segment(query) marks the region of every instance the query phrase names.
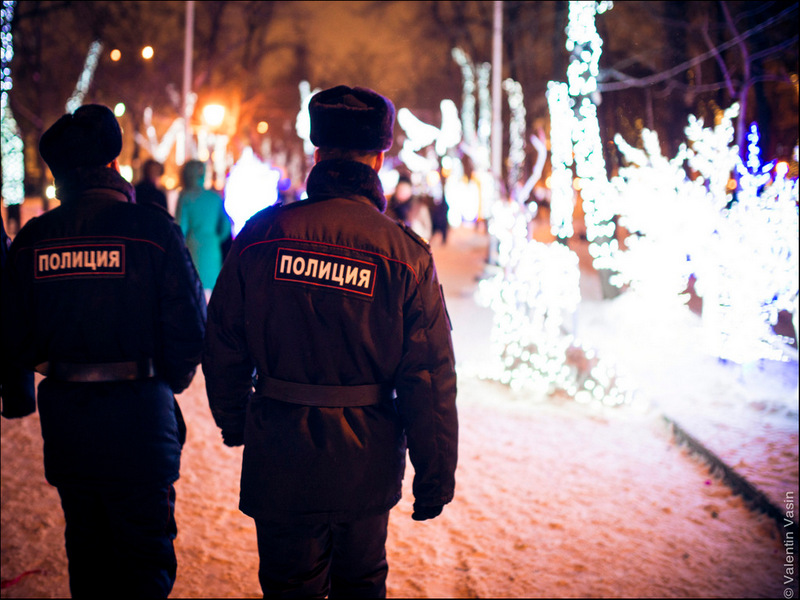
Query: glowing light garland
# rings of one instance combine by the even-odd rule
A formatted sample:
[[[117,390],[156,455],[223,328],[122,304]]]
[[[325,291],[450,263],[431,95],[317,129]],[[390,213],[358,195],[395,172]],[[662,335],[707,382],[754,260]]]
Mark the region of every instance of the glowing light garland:
[[[310,118],[308,110],[308,105],[312,96],[322,90],[319,88],[311,89],[309,82],[305,81],[301,81],[299,85],[300,97],[300,108],[296,117],[295,128],[298,135],[304,144],[304,151],[307,156],[312,156],[315,148],[310,139]]]
[[[567,84],[550,81],[546,94],[550,113],[551,129],[550,139],[551,143],[551,232],[557,237],[565,239],[571,237],[574,233],[572,219],[574,208],[574,195],[573,182],[574,176],[572,171],[573,161],[572,135],[574,116],[571,110]]]
[[[2,59],[2,79],[0,91],[0,137],[2,141],[2,196],[5,206],[22,204],[24,200],[24,146],[20,131],[9,105],[9,93],[13,86],[10,65],[13,55],[13,39],[11,27],[16,2],[4,0],[2,4],[2,27],[0,31],[2,46],[0,50]]]
[[[477,135],[478,147],[473,157],[479,169],[488,171],[491,167],[491,135],[492,123],[490,82],[491,70],[491,65],[488,63],[483,63],[477,68],[478,82],[478,90],[479,106]]]
[[[536,184],[541,178],[546,160],[547,150],[545,142],[534,134],[529,137],[531,143],[537,151],[536,161],[529,177],[513,199],[518,203],[523,204],[527,202]],[[537,204],[529,204],[529,210],[531,213],[531,218],[535,216],[538,209]]]
[[[566,212],[572,201],[572,180],[566,185],[573,162],[567,155],[574,156],[575,175],[579,178],[585,216],[587,238],[595,269],[608,270],[613,262],[610,243],[614,235],[613,213],[610,208],[607,179],[597,116],[596,104],[599,100],[597,84],[602,42],[595,25],[595,17],[613,7],[612,2],[574,1],[569,2],[569,14],[566,47],[571,53],[567,74],[568,85],[550,82],[548,86],[548,99],[553,127],[562,135],[570,134],[572,145],[569,154],[565,147],[553,152],[553,168],[555,177],[551,186],[554,199],[558,207],[551,225],[554,235],[564,238],[571,235],[571,218],[566,218]],[[551,133],[551,140],[558,136]]]
[[[571,53],[567,76],[574,117],[572,131],[573,148],[576,174],[579,179],[585,217],[586,233],[595,269],[608,270],[612,265],[611,255],[613,250],[610,244],[614,236],[615,226],[612,220],[614,215],[609,198],[608,182],[597,115],[597,77],[599,73],[599,61],[602,51],[602,41],[596,29],[595,18],[597,14],[602,14],[613,6],[611,2],[589,2],[572,0],[569,4],[569,16],[567,30],[567,48]]]
[[[72,95],[68,100],[65,107],[67,113],[72,113],[83,104],[84,97],[88,91],[98,63],[99,56],[102,50],[102,43],[98,41],[94,41],[90,46],[83,69]]]
[[[475,95],[476,83],[475,70],[471,62],[465,52],[459,48],[454,48],[451,52],[452,57],[460,67],[462,72],[462,99],[461,116],[464,142],[467,146],[474,147],[478,145],[478,141],[476,121],[476,102]]]
[[[491,96],[489,88],[491,65],[485,62],[476,67],[465,53],[460,48],[454,48],[452,52],[452,56],[462,69],[463,86],[461,116],[463,132],[463,140],[461,148],[471,159],[478,174],[482,179],[484,173],[488,174],[491,165],[490,154],[491,120]],[[476,109],[476,95],[478,100]]]
[[[511,79],[505,79],[503,83],[503,88],[507,94],[510,111],[509,136],[509,146],[508,163],[509,167],[508,184],[510,189],[515,189],[520,180],[522,168],[525,160],[525,153],[524,149],[526,126],[526,112],[524,104],[524,97],[521,84]]]
[[[563,244],[545,244],[528,239],[529,213],[525,207],[513,202],[496,204],[488,228],[498,241],[498,260],[502,269],[493,276],[480,282],[477,300],[494,311],[489,362],[478,372],[478,376],[507,384],[514,390],[532,393],[534,398],[540,400],[563,396],[582,403],[593,403],[605,406],[616,406],[629,403],[633,396],[625,387],[623,379],[599,359],[594,352],[578,343],[571,331],[574,314],[580,301],[580,273],[577,255]]]

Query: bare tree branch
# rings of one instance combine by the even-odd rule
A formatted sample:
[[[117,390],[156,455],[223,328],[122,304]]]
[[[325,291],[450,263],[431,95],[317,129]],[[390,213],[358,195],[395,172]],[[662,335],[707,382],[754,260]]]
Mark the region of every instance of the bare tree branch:
[[[615,71],[603,71],[603,74],[615,74],[619,75],[620,82],[602,82],[598,84],[599,92],[604,93],[639,87],[644,87],[667,80],[714,56],[718,53],[728,49],[757,33],[787,18],[797,11],[798,7],[797,3],[793,3],[780,13],[732,39],[725,42],[702,54],[663,72],[642,78],[629,77]]]

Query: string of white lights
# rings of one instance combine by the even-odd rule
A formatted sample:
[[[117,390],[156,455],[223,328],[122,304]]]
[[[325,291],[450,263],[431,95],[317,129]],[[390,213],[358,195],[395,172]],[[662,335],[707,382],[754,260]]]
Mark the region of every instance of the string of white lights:
[[[525,205],[509,202],[495,205],[489,228],[498,243],[498,263],[500,268],[493,276],[480,280],[477,298],[480,303],[492,309],[494,315],[491,333],[489,359],[477,372],[477,376],[503,383],[535,400],[543,401],[555,397],[565,397],[579,402],[610,406],[628,404],[634,396],[625,386],[623,378],[598,357],[594,351],[586,348],[576,340],[572,330],[576,309],[581,300],[580,285],[580,272],[577,255],[565,245],[540,243],[529,238],[530,212]]]
[[[476,98],[475,99],[476,85],[476,79],[475,70],[471,61],[464,51],[459,48],[453,48],[451,52],[452,57],[462,70],[462,96],[461,117],[464,141],[467,146],[478,146],[477,127]]]
[[[524,97],[521,84],[510,78],[503,81],[503,88],[506,92],[510,111],[509,130],[508,177],[509,189],[515,190],[520,181],[525,158],[526,112],[524,104]]]
[[[685,130],[687,139],[673,159],[663,157],[656,132],[642,131],[642,149],[634,148],[617,135],[615,142],[628,163],[612,181],[620,224],[629,231],[624,248],[614,249],[615,285],[629,285],[629,293],[639,294],[648,310],[668,311],[684,304],[688,297],[685,293],[690,276],[695,276],[695,291],[702,299],[702,333],[710,355],[741,364],[761,359],[786,360],[796,355],[785,338],[774,332],[780,310],[792,313],[796,324],[798,296],[798,180],[789,178],[787,163],[760,163],[757,127],[749,129],[747,161],[742,164],[734,138],[733,120],[738,116],[738,104],[720,113],[714,127],[705,128],[702,119],[691,117]],[[731,176],[736,171],[739,182]]]
[[[95,72],[103,45],[98,41],[94,41],[90,46],[84,65],[83,69],[76,85],[74,92],[68,100],[65,107],[67,113],[72,113],[83,104],[84,97],[88,91]]]
[[[750,128],[746,163],[742,163],[736,146],[731,147],[737,161],[738,182],[732,179],[724,205],[717,214],[716,226],[703,255],[696,258],[697,291],[703,298],[703,324],[709,350],[715,356],[741,364],[761,359],[787,360],[796,356],[796,351],[791,350],[787,339],[775,333],[779,312],[785,310],[796,315],[798,290],[798,181],[786,178],[787,168],[777,169],[775,161],[761,164],[757,129],[754,125]],[[706,157],[698,162],[696,155],[689,158],[689,164],[720,168]],[[722,178],[723,173],[715,176],[703,173],[709,180]]]
[[[2,27],[0,28],[2,61],[2,75],[0,91],[0,138],[2,142],[1,158],[2,170],[2,194],[3,202],[6,206],[23,204],[24,199],[24,145],[18,125],[11,110],[9,102],[9,94],[13,86],[13,82],[10,66],[14,53],[13,46],[13,35],[11,29],[16,2],[4,0],[2,4]]]
[[[572,219],[574,208],[574,192],[573,185],[574,175],[572,169],[573,161],[572,133],[574,117],[571,107],[567,83],[550,81],[546,94],[549,108],[551,129],[550,134],[551,168],[550,180],[551,198],[551,232],[557,237],[565,239],[572,237],[574,233]]]

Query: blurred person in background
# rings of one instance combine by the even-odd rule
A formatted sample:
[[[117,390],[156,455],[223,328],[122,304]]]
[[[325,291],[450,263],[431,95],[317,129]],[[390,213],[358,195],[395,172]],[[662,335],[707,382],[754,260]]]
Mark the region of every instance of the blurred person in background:
[[[66,523],[65,539],[71,595],[97,597],[167,598],[175,582],[177,563],[173,542],[176,536],[175,488],[186,430],[175,396],[189,386],[200,360],[205,329],[206,305],[200,282],[176,224],[155,210],[136,205],[133,187],[120,175],[118,160],[123,136],[113,112],[103,105],[85,105],[59,118],[40,138],[39,151],[54,176],[60,206],[28,221],[13,240],[2,276],[2,363],[45,375],[38,388],[38,408],[43,439],[45,478],[58,489]],[[4,395],[3,416],[23,417],[37,408],[23,397]]]
[[[392,142],[395,110],[390,100],[370,90],[338,86],[312,96],[309,107],[316,164],[307,177],[307,200],[264,209],[251,218],[234,240],[211,299],[203,367],[211,411],[227,446],[244,446],[239,509],[255,520],[260,563],[259,580],[265,597],[385,598],[388,567],[385,548],[390,509],[400,501],[407,449],[415,471],[413,519],[421,521],[437,517],[454,496],[458,437],[454,359],[449,322],[429,245],[405,225],[385,216],[386,200],[378,174]]]
[[[168,208],[167,197],[164,191],[160,188],[159,182],[164,173],[164,168],[162,164],[153,159],[149,159],[145,161],[142,170],[142,179],[135,185],[136,201],[139,204],[159,207],[169,215]]]
[[[411,180],[406,176],[401,176],[393,193],[389,199],[386,211],[387,215],[405,224],[426,241],[430,240],[432,233],[431,213],[424,199],[414,194]]]
[[[231,237],[231,223],[224,209],[222,197],[214,190],[205,188],[206,166],[202,161],[192,160],[185,163],[182,172],[182,188],[179,194],[175,217],[183,232],[187,246],[200,276],[208,300],[214,287],[222,265],[224,246]]]

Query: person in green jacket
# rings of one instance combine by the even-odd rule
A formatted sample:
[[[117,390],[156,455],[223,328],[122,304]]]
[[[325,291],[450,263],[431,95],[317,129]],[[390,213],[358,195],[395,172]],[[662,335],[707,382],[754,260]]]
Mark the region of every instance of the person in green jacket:
[[[179,195],[176,212],[176,220],[180,225],[186,240],[186,245],[196,266],[208,300],[215,284],[222,265],[223,257],[222,245],[231,237],[231,224],[224,210],[222,199],[218,193],[204,186],[206,167],[202,161],[190,160],[184,166],[182,173],[183,187]]]

